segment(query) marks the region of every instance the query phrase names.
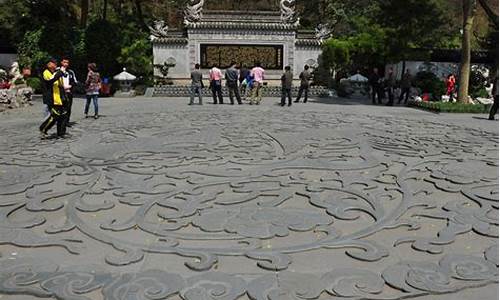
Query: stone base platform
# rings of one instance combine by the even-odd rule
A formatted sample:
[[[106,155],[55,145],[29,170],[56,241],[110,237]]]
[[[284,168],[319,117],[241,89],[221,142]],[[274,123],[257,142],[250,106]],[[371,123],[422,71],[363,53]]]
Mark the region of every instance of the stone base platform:
[[[191,86],[189,85],[163,85],[159,86],[154,87],[153,97],[186,97],[190,96]],[[264,86],[263,91],[263,97],[281,97],[281,86]],[[311,87],[309,91],[309,96],[324,96],[328,95],[328,90],[324,87]],[[211,96],[211,91],[209,87],[205,87],[203,90],[203,96]],[[299,89],[298,85],[292,88],[292,95],[297,95]],[[226,98],[229,94],[226,86],[223,86],[223,94]]]

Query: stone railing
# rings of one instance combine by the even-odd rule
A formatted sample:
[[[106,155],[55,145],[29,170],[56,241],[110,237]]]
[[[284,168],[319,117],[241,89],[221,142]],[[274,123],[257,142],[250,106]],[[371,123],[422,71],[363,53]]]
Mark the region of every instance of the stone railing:
[[[191,86],[183,85],[185,86],[173,85],[160,85],[154,87],[153,97],[186,97],[190,96]],[[262,91],[264,97],[281,97],[281,87],[277,86],[264,86]],[[309,93],[310,96],[328,96],[328,90],[324,87],[314,86],[310,88]],[[212,95],[210,90],[207,86],[203,90],[203,96],[207,97]],[[227,87],[223,86],[222,92],[225,97],[229,96],[228,92]],[[292,88],[292,95],[296,95],[300,87],[296,86]]]

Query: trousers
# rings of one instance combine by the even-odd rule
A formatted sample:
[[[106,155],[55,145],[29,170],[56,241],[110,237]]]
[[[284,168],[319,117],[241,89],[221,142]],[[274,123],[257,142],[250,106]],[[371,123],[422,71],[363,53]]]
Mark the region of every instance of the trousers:
[[[40,131],[44,133],[45,135],[56,123],[57,125],[57,136],[63,136],[66,132],[66,125],[67,113],[64,106],[53,106],[50,110],[50,114],[40,126]]]

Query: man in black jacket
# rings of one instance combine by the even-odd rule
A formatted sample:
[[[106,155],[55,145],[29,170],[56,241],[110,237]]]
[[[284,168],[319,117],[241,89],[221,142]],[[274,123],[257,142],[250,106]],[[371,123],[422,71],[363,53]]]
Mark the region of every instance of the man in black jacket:
[[[378,98],[378,104],[382,104],[382,92],[381,79],[378,70],[378,68],[374,68],[372,73],[369,78],[369,83],[372,89],[372,102],[373,104],[377,104],[376,102],[376,98]]]
[[[66,104],[67,117],[66,122],[66,126],[71,127],[74,122],[70,122],[71,113],[73,101],[73,90],[78,82],[75,74],[73,70],[69,69],[70,64],[70,60],[67,58],[63,58],[61,62],[61,66],[65,68],[65,72],[63,72],[63,80],[67,103]]]

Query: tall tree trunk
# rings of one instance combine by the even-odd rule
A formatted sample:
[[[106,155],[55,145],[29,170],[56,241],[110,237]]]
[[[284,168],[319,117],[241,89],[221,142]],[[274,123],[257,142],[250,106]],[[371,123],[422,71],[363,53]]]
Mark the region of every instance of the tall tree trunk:
[[[463,27],[462,46],[462,50],[460,70],[459,84],[458,101],[464,103],[468,102],[469,80],[470,76],[471,58],[471,45],[472,33],[476,11],[477,4],[476,0],[463,0]]]
[[[136,0],[134,1],[136,9],[136,14],[140,25],[144,28],[146,28],[146,23],[145,25],[144,17],[142,9],[141,0]]]
[[[80,26],[83,28],[85,28],[87,24],[88,17],[89,11],[89,0],[82,0],[80,1],[81,11]]]
[[[103,13],[102,17],[104,21],[105,20],[107,19],[107,12],[108,4],[108,0],[104,0],[103,5]]]

